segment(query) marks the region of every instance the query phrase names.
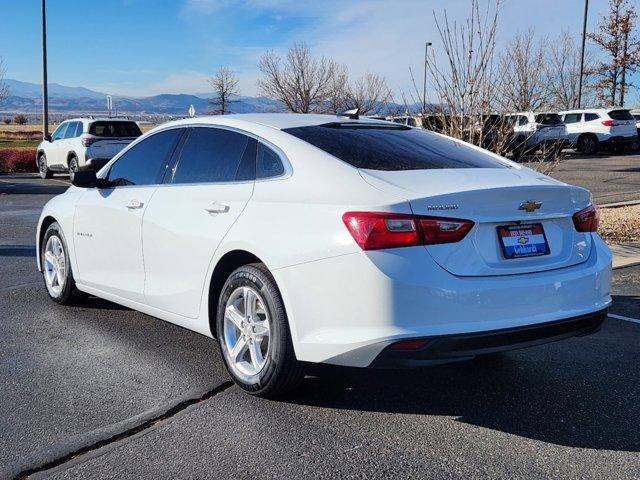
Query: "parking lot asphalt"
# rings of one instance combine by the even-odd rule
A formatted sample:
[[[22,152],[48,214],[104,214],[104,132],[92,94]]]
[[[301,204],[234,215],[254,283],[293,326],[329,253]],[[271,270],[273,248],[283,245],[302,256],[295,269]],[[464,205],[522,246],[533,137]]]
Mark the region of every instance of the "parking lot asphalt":
[[[299,391],[275,402],[248,397],[229,382],[213,340],[105,301],[91,299],[81,307],[59,307],[48,299],[35,265],[34,232],[40,209],[51,196],[67,189],[66,181],[0,176],[0,409],[0,479],[31,473],[32,478],[341,478],[469,478],[640,478],[640,323],[609,318],[598,334],[457,364],[412,371],[370,371],[315,367]],[[613,314],[640,319],[640,270],[639,266],[614,271]]]
[[[590,190],[596,203],[602,204],[635,200],[640,200],[640,155],[596,155],[586,156],[570,152],[550,175],[566,183],[582,186]]]

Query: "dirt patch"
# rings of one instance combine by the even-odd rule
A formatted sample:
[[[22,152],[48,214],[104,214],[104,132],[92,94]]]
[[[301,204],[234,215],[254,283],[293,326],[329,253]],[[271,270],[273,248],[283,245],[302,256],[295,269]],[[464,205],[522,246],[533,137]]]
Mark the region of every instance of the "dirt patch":
[[[604,208],[600,209],[600,219],[598,231],[608,244],[616,244],[640,241],[640,205],[633,206],[613,208]]]

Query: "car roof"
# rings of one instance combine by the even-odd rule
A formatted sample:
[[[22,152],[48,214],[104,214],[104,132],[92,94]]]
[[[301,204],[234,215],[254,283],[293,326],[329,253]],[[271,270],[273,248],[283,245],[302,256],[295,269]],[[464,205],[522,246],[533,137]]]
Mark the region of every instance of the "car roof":
[[[560,114],[575,113],[605,113],[613,111],[622,110],[630,110],[629,108],[623,107],[609,107],[607,108],[596,108],[576,109],[563,111],[559,112]]]
[[[344,116],[317,114],[277,113],[248,113],[246,114],[233,114],[221,116],[208,116],[196,117],[174,121],[162,125],[163,127],[173,125],[208,124],[217,124],[232,123],[237,126],[246,125],[260,125],[269,127],[280,130],[299,127],[314,126],[330,123],[336,123],[387,124],[391,122],[363,117],[361,117],[357,120]]]
[[[93,118],[89,117],[78,117],[66,119],[59,123],[74,121],[93,122],[101,121],[124,122],[133,122],[133,120],[126,118],[119,118],[97,117]]]

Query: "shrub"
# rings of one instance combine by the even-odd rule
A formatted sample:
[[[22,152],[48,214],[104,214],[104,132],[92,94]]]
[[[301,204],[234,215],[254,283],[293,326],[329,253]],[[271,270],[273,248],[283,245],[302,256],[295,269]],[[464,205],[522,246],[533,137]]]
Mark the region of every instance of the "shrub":
[[[34,151],[30,149],[0,149],[0,173],[7,173],[30,172],[37,172],[38,170],[36,164]]]
[[[27,117],[23,114],[16,114],[14,117],[14,122],[19,125],[23,125],[27,124]]]
[[[11,124],[12,121],[11,118],[4,118],[3,121],[3,123],[7,125]]]

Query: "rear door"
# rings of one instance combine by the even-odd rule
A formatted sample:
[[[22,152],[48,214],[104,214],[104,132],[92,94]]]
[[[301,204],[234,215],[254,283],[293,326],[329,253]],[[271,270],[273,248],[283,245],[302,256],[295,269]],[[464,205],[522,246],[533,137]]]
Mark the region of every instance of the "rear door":
[[[127,299],[144,303],[144,264],[142,246],[142,220],[151,199],[166,171],[168,161],[182,134],[183,129],[172,129],[155,133],[138,143],[116,160],[109,170],[107,177],[113,183],[113,187],[101,189],[95,188],[87,189],[76,205],[74,221],[74,242],[78,273],[78,282]]]
[[[146,275],[145,296],[150,305],[172,313],[191,318],[197,318],[209,266],[218,245],[242,212],[253,193],[255,175],[257,139],[240,131],[218,127],[191,127],[184,142],[179,149],[171,174],[155,193],[144,218],[143,227],[143,242]]]

